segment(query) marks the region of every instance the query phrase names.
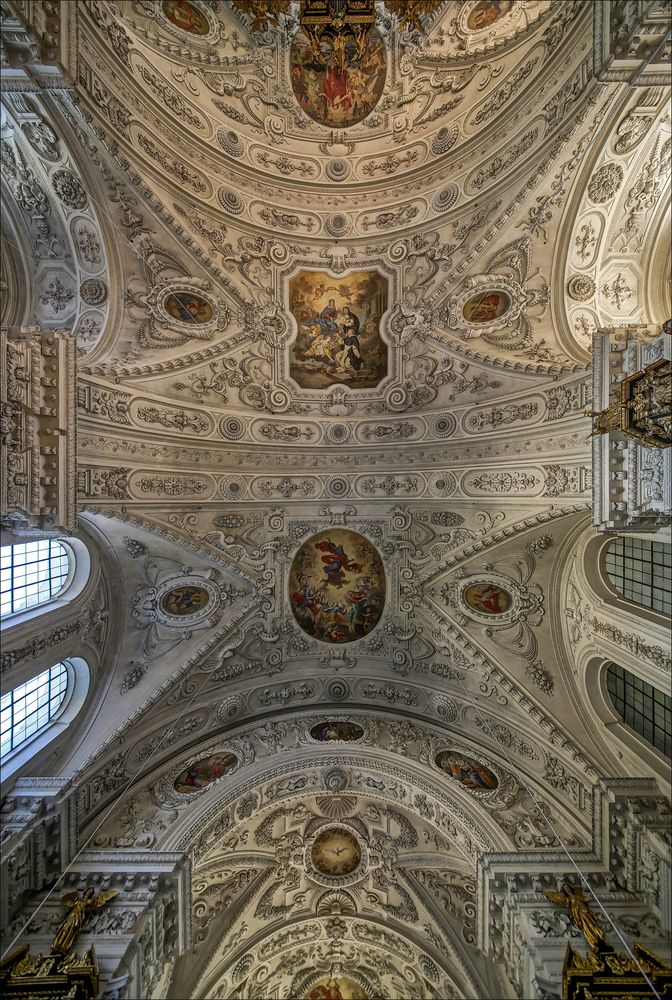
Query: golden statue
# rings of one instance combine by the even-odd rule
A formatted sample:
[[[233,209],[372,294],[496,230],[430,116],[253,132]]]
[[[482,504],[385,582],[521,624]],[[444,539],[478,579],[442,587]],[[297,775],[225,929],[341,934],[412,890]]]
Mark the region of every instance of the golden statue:
[[[58,952],[64,955],[68,955],[81,929],[86,914],[89,909],[102,907],[110,900],[119,894],[115,891],[105,890],[96,895],[93,887],[87,887],[82,895],[76,892],[69,893],[62,897],[62,902],[68,911],[58,928],[51,949],[51,953]]]
[[[623,404],[619,401],[614,401],[603,411],[586,410],[585,414],[594,418],[592,436],[594,436],[620,430],[622,426],[622,422]]]
[[[424,15],[432,12],[439,6],[440,0],[386,0],[386,8],[399,19],[400,28],[425,33],[425,29],[421,19]]]
[[[570,908],[573,923],[583,934],[589,946],[593,952],[598,953],[606,949],[606,937],[597,917],[590,908],[589,904],[584,895],[583,889],[579,887],[572,887],[567,883],[563,883],[561,892],[549,891],[543,892],[547,899],[557,905]]]

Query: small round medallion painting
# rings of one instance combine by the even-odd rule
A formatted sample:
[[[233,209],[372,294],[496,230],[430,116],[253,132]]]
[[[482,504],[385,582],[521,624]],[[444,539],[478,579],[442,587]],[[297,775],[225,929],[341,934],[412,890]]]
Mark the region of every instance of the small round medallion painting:
[[[378,102],[384,88],[386,72],[386,57],[384,44],[378,30],[374,28],[367,35],[363,46],[358,45],[354,35],[336,35],[333,44],[326,36],[312,44],[302,31],[293,38],[290,56],[291,83],[295,96],[302,110],[315,121],[328,127],[345,128],[359,123],[371,112]],[[343,52],[337,52],[337,46],[344,40]]]
[[[306,1000],[368,1000],[367,995],[361,986],[348,976],[341,976],[335,977],[327,976],[320,979],[311,986],[306,995]]]
[[[509,309],[511,305],[511,300],[505,292],[494,290],[481,292],[469,298],[463,307],[463,315],[467,322],[478,325],[492,323],[504,315]]]
[[[319,723],[312,727],[310,734],[313,739],[322,742],[329,742],[340,741],[351,742],[360,739],[364,734],[364,730],[356,724],[346,720],[328,720]]]
[[[204,609],[208,603],[210,595],[206,589],[196,586],[185,585],[185,586],[176,587],[164,594],[161,600],[161,609],[169,615],[181,617],[194,614]]]
[[[213,317],[213,309],[209,302],[200,296],[190,292],[169,292],[163,302],[163,306],[166,311],[174,320],[183,323],[202,325],[211,321]]]
[[[500,615],[509,610],[513,601],[511,593],[498,585],[493,583],[479,583],[468,586],[464,592],[463,598],[468,607],[474,611],[488,615]]]
[[[464,787],[471,790],[492,790],[498,787],[498,780],[491,770],[475,759],[450,751],[443,751],[436,756],[435,761],[438,767],[445,773],[456,780]]]
[[[312,637],[333,644],[352,642],[370,633],[380,620],[385,602],[385,574],[379,554],[366,538],[349,530],[336,528],[316,535],[306,541],[296,554],[292,564],[289,582],[289,597],[294,616],[302,630]]]
[[[514,6],[514,0],[480,0],[474,6],[470,12],[467,19],[466,25],[469,30],[481,30],[489,26],[510,12]]]
[[[164,0],[162,7],[163,14],[173,25],[183,31],[199,36],[206,36],[210,30],[210,26],[206,17],[188,0]]]
[[[235,754],[228,752],[214,753],[209,757],[200,759],[180,773],[174,782],[174,789],[181,793],[193,793],[205,787],[224,775],[229,773],[236,767],[238,760]]]
[[[336,877],[348,875],[354,872],[358,867],[362,858],[361,849],[357,840],[351,831],[343,827],[329,827],[318,835],[313,844],[311,852],[311,859],[316,869],[324,875]]]

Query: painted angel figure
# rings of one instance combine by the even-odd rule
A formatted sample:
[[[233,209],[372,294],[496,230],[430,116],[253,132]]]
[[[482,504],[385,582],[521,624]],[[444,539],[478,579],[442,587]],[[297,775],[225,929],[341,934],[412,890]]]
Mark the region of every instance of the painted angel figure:
[[[590,908],[589,904],[584,895],[583,889],[579,887],[573,887],[564,882],[561,892],[549,891],[543,892],[547,899],[557,905],[570,908],[573,922],[583,934],[592,951],[598,952],[606,949],[606,937],[597,917]]]
[[[79,933],[88,910],[104,906],[108,901],[118,895],[117,891],[105,890],[96,895],[94,887],[87,887],[82,895],[76,892],[68,893],[62,897],[62,902],[68,911],[58,928],[51,949],[52,953],[59,952],[64,955],[69,954]]]

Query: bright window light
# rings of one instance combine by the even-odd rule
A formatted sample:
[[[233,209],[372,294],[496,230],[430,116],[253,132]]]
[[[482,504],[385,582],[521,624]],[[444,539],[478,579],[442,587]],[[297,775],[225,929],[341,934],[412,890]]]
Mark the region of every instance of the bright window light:
[[[4,758],[10,752],[32,737],[52,720],[58,712],[64,700],[68,685],[68,672],[64,662],[60,662],[3,695],[0,701],[0,758]]]

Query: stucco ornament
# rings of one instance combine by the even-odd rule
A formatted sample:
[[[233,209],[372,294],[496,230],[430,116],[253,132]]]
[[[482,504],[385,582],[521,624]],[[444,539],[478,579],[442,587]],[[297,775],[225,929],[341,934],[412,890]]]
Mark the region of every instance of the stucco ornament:
[[[450,295],[445,304],[447,324],[463,341],[480,337],[489,343],[511,350],[528,349],[532,342],[532,327],[527,311],[534,310],[537,322],[546,310],[549,300],[549,284],[544,280],[539,281],[537,273],[530,270],[531,258],[531,242],[529,236],[524,236],[507,245],[487,262],[486,273],[467,278],[458,293]]]
[[[88,198],[85,190],[80,180],[72,171],[65,169],[59,169],[53,174],[51,179],[54,190],[59,198],[68,208],[75,209],[83,209],[87,204]]]
[[[324,885],[344,888],[361,879],[366,874],[367,854],[366,847],[355,831],[348,826],[337,824],[324,826],[307,844],[305,851],[305,862],[307,870],[312,878]]]
[[[567,286],[567,291],[570,297],[576,301],[586,301],[590,299],[595,295],[596,287],[594,279],[588,275],[575,275],[569,279]]]
[[[612,163],[607,163],[600,167],[592,177],[588,186],[588,194],[591,200],[599,204],[604,203],[612,199],[623,182],[624,173],[623,168],[620,164]]]
[[[108,292],[106,284],[102,281],[98,279],[87,279],[80,285],[79,294],[83,302],[89,305],[99,305],[106,300]]]

